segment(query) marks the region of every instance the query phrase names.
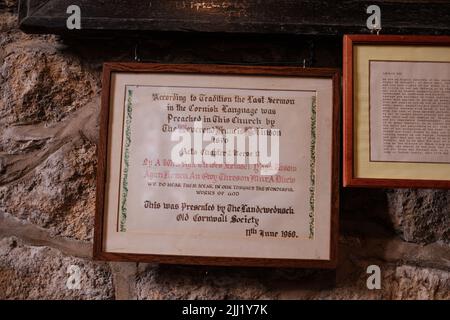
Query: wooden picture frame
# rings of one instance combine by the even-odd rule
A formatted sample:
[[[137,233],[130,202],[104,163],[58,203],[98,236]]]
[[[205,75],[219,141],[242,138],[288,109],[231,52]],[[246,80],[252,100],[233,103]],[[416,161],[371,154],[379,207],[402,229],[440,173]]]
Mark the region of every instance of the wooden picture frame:
[[[98,260],[147,262],[206,265],[279,267],[335,268],[337,263],[339,188],[339,127],[340,75],[337,69],[311,69],[291,67],[262,67],[211,65],[176,65],[133,63],[105,63],[103,71],[103,86],[100,125],[100,139],[98,150],[97,193],[93,256]],[[123,169],[115,170],[117,163],[123,164],[123,152],[125,125],[125,112],[130,110],[132,104],[127,105],[132,99],[136,99],[134,107],[137,111],[140,101],[148,101],[143,98],[149,92],[146,83],[157,84],[164,88],[177,88],[174,84],[183,84],[189,88],[180,86],[181,90],[194,90],[194,83],[202,85],[201,90],[245,90],[261,90],[261,95],[286,87],[297,89],[291,91],[313,92],[312,106],[304,120],[298,114],[284,117],[290,121],[309,121],[316,132],[320,132],[317,143],[309,152],[318,162],[310,162],[305,172],[314,172],[315,187],[307,205],[315,205],[317,211],[327,207],[329,211],[307,218],[316,219],[309,234],[311,241],[291,239],[283,245],[268,242],[275,247],[286,248],[299,255],[303,254],[301,245],[307,243],[312,252],[323,252],[323,257],[316,253],[319,258],[272,258],[271,255],[281,255],[275,250],[267,250],[266,257],[260,257],[241,255],[235,251],[246,250],[247,238],[226,240],[237,246],[223,249],[212,240],[194,239],[205,251],[212,250],[211,253],[200,255],[181,249],[176,254],[170,253],[176,250],[168,242],[148,241],[156,235],[144,234],[130,230],[131,218],[126,218],[127,227],[122,229],[122,219],[119,215],[120,209],[108,204],[118,202],[120,192],[123,188]],[[181,246],[190,244],[191,239],[183,233],[184,240],[176,243]],[[230,251],[232,255],[214,254],[218,249]],[[165,253],[149,251],[145,246],[157,247]],[[164,195],[174,191],[157,190],[153,194]],[[135,127],[130,129],[132,134],[138,131],[139,126],[136,121]],[[295,146],[279,149],[295,151]],[[243,196],[244,202],[251,202],[252,198]],[[212,85],[218,83],[225,87],[218,89]],[[145,224],[139,221],[134,228],[139,228]],[[127,183],[127,191],[132,188],[132,182]],[[135,90],[131,98],[129,91],[131,87]],[[115,182],[119,181],[119,191],[110,191],[118,188]],[[144,117],[134,116],[137,122]],[[299,197],[298,191],[293,193],[294,197]],[[268,84],[270,89],[260,89]],[[269,199],[276,204],[276,197]],[[293,109],[289,112],[297,112],[301,109]],[[255,255],[263,255],[255,249]],[[156,112],[151,119],[159,117]],[[168,246],[164,250],[157,246]],[[311,131],[311,137],[317,138]],[[127,175],[132,173],[127,168]],[[257,243],[251,245],[259,248]],[[315,229],[316,235],[311,236]],[[310,112],[314,117],[308,117]],[[120,155],[114,150],[120,150]],[[140,149],[136,147],[132,152]]]
[[[422,64],[445,63],[447,71],[450,64],[450,36],[412,36],[390,35],[344,35],[343,61],[343,85],[344,89],[343,100],[344,107],[343,118],[343,181],[344,187],[377,187],[410,188],[450,188],[450,161],[435,163],[419,160],[411,161],[412,157],[407,161],[401,160],[402,155],[395,159],[396,153],[391,151],[391,146],[383,141],[385,147],[382,152],[374,151],[373,146],[382,145],[380,136],[375,134],[380,126],[374,124],[377,118],[372,116],[377,109],[373,106],[390,104],[373,103],[380,95],[374,94],[375,90],[385,90],[377,88],[373,67],[386,63],[395,63],[388,65],[401,68],[402,63]],[[401,81],[408,76],[399,71],[392,78],[397,78]],[[391,75],[387,71],[383,74],[381,81],[390,81]],[[387,154],[379,162],[380,156],[373,156],[378,152]],[[392,118],[387,116],[385,120],[386,128],[390,129],[387,118]],[[426,73],[427,68],[415,69]],[[386,88],[393,87],[386,82]],[[385,137],[389,136],[386,129]],[[411,81],[417,81],[410,76]],[[449,82],[444,79],[444,84]],[[420,155],[421,159],[425,157]]]

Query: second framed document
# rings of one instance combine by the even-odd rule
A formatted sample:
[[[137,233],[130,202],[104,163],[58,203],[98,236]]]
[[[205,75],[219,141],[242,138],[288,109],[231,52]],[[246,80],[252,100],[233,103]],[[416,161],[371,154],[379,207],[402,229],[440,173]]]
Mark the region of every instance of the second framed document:
[[[450,188],[450,36],[399,36],[351,35],[344,38],[344,186],[383,187],[409,187]]]
[[[198,65],[171,65],[124,63],[104,64],[97,198],[97,209],[94,245],[94,255],[97,259],[192,264],[333,268],[336,264],[338,231],[339,133],[339,72],[332,69],[316,69]]]

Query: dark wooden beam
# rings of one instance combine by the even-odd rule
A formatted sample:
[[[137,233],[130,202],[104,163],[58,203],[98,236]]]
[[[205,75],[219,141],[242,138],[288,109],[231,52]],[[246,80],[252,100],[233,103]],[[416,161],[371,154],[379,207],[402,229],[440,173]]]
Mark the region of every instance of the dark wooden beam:
[[[378,4],[382,11],[382,33],[403,34],[450,34],[450,1],[446,0],[427,1],[423,0],[401,0],[379,1],[345,0],[340,1],[308,0],[210,0],[190,1],[168,0],[75,0],[20,0],[19,21],[21,29],[30,33],[50,33],[81,36],[96,35],[121,35],[134,36],[149,32],[203,32],[269,34],[320,35],[341,35],[345,33],[367,33],[366,24],[366,8],[372,4]],[[66,28],[66,8],[72,4],[80,5],[82,16],[81,20],[82,31],[71,31]]]

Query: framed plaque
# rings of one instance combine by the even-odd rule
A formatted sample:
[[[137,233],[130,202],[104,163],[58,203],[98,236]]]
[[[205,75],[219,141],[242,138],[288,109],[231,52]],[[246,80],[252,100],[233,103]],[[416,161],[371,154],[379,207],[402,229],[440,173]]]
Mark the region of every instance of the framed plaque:
[[[290,67],[258,67],[203,65],[172,65],[129,63],[106,63],[104,67],[98,169],[96,226],[94,240],[94,257],[98,259],[186,264],[301,267],[332,268],[336,266],[338,227],[339,136],[339,72],[333,69],[306,69]]]
[[[450,36],[408,36],[346,35],[344,41],[344,186],[365,187],[399,187],[450,188]]]

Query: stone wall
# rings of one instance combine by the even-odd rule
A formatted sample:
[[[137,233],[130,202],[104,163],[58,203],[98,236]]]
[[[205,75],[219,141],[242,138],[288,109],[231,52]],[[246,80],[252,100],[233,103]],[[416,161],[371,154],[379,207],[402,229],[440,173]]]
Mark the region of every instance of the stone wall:
[[[129,49],[108,47],[112,42],[95,45],[80,42],[70,45],[54,36],[26,35],[17,29],[16,0],[1,0],[0,5],[0,299],[281,299],[450,299],[450,192],[433,190],[342,190],[340,261],[336,271],[312,270],[171,266],[148,264],[95,262],[91,259],[95,202],[96,157],[102,62],[110,60],[130,60]],[[163,42],[152,49],[161,61],[186,62],[195,55],[195,50],[183,52],[178,58],[169,50],[171,44]],[[366,286],[366,267],[372,264],[380,265],[382,273],[382,290],[368,290]],[[67,286],[70,265],[77,265],[81,272],[80,289],[70,290]],[[208,59],[206,55],[197,59]]]

